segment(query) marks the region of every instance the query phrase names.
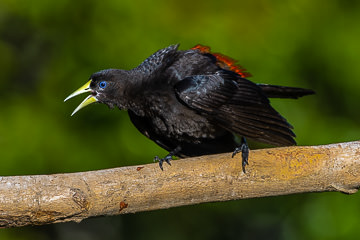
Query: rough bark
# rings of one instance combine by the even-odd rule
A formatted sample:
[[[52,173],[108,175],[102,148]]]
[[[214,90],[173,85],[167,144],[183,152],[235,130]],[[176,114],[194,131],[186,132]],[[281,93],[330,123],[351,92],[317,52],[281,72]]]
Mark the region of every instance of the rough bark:
[[[256,150],[250,151],[249,164],[244,175],[241,166],[241,153],[232,159],[230,153],[177,160],[172,161],[172,166],[164,165],[164,171],[160,170],[157,163],[95,171],[63,174],[0,177],[0,227],[9,227],[46,224],[71,221],[79,222],[88,217],[104,215],[112,215],[154,210],[199,203],[221,201],[309,192],[339,191],[346,193],[355,193],[360,185],[360,141],[328,145],[304,147],[299,146]]]

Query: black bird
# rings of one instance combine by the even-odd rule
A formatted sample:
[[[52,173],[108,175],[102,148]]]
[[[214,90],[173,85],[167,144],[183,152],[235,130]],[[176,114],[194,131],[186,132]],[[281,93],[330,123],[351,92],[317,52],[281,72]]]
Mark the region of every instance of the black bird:
[[[249,149],[245,138],[276,146],[296,145],[291,125],[270,105],[268,98],[296,98],[315,93],[308,89],[261,84],[256,84],[246,79],[250,74],[236,64],[235,60],[218,53],[211,53],[209,47],[198,45],[188,50],[178,50],[178,45],[172,45],[154,53],[137,67],[131,70],[109,69],[100,71],[91,75],[90,80],[82,87],[67,97],[65,101],[81,93],[90,92],[89,96],[75,109],[72,115],[82,108],[94,102],[104,103],[111,108],[116,107],[127,111],[132,122],[140,132],[168,151],[168,155],[163,158],[155,157],[161,169],[164,161],[169,164],[173,156],[186,157],[227,152],[233,151],[233,157],[237,152],[242,152],[242,166],[245,173],[245,166],[248,162]],[[241,136],[240,144],[235,140],[234,134]]]

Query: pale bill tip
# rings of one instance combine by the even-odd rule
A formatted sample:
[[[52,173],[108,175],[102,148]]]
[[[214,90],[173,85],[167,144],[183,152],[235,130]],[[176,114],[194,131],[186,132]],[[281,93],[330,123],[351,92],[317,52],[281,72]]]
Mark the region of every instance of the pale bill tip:
[[[81,102],[79,106],[72,112],[71,116],[72,116],[81,109],[89,105],[98,101],[96,97],[92,95],[90,95],[84,99],[83,102]]]
[[[65,98],[64,102],[65,102],[74,96],[73,95],[72,93],[71,95],[70,95],[66,98]]]

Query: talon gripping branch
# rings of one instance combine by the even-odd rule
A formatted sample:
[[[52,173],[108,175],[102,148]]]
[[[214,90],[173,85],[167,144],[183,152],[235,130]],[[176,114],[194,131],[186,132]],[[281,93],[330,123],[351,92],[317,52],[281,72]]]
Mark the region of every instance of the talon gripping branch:
[[[189,50],[178,50],[178,45],[173,45],[156,52],[137,67],[131,70],[109,69],[92,74],[89,81],[83,86],[69,96],[65,101],[81,93],[90,92],[89,96],[74,110],[73,115],[82,108],[94,102],[103,103],[111,107],[127,110],[132,122],[140,132],[168,151],[168,155],[163,158],[156,157],[162,170],[164,161],[170,164],[172,156],[184,157],[189,156],[195,156],[233,151],[233,157],[238,151],[242,153],[243,172],[247,163],[249,150],[245,138],[277,146],[296,145],[291,125],[270,105],[268,98],[296,98],[315,93],[307,89],[253,83],[245,78],[251,75],[237,64],[235,60],[218,53],[211,53],[209,47],[198,45]],[[234,138],[234,134],[241,136],[241,143],[237,143]]]

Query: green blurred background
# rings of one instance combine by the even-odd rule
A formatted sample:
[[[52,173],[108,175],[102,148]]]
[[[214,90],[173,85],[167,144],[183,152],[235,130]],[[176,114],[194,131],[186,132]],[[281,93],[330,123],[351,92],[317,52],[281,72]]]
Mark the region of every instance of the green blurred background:
[[[358,140],[360,135],[359,111],[360,73],[360,1],[353,0],[233,1],[224,0],[192,1],[187,0],[177,1],[162,0],[144,1],[75,1],[63,0],[59,1],[39,0],[32,1],[0,0],[0,176],[39,174],[84,171],[139,164],[150,163],[154,155],[163,155],[167,153],[136,131],[130,122],[126,112],[108,109],[105,105],[93,105],[70,117],[72,110],[82,101],[83,96],[63,104],[64,98],[87,81],[92,72],[108,68],[133,68],[156,50],[180,42],[180,49],[187,49],[199,43],[211,46],[214,52],[221,52],[236,59],[253,74],[252,80],[256,82],[312,88],[318,94],[298,100],[272,100],[273,105],[294,125],[299,145],[315,145]],[[90,239],[286,239],[358,239],[360,220],[360,194],[350,196],[338,193],[315,193],[207,204],[128,215],[88,219],[79,224],[71,223],[0,230],[0,239]]]

